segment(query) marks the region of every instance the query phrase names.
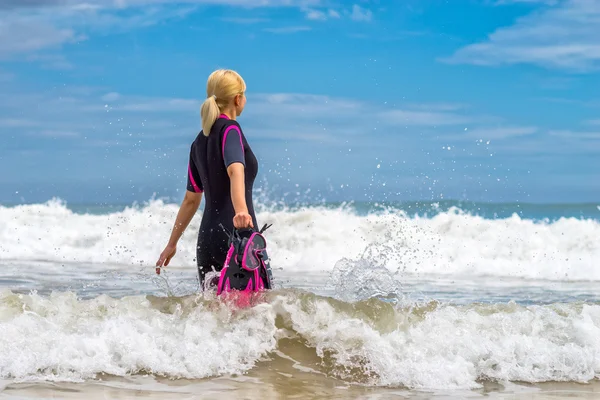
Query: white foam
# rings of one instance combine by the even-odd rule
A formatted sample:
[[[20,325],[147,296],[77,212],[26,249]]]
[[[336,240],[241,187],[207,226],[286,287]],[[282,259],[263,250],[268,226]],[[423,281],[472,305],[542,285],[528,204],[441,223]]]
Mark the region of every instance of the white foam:
[[[415,313],[411,306],[397,313],[387,326],[379,327],[360,318],[362,310],[353,314],[337,311],[330,302],[319,300],[306,307],[300,299],[288,297],[281,302],[279,311],[289,322],[295,331],[322,355],[331,351],[338,365],[362,369],[365,376],[373,374],[377,377],[366,383],[378,385],[404,386],[420,389],[471,389],[481,387],[478,379],[531,382],[558,381],[587,382],[600,376],[600,306],[594,305],[532,306],[524,308],[515,304],[472,307],[441,306],[430,312]]]
[[[152,307],[148,300],[141,296],[127,297],[117,300],[104,296],[85,301],[78,301],[72,292],[56,293],[49,297],[30,295],[16,295],[6,291],[0,294],[0,377],[22,380],[35,379],[69,381],[78,381],[95,377],[98,372],[121,376],[142,371],[171,377],[198,378],[231,373],[242,373],[252,367],[258,359],[276,346],[274,320],[275,316],[268,306],[257,306],[246,315],[243,311],[234,315],[225,307],[210,310],[201,305],[194,306],[192,298],[182,307],[173,306],[174,312],[164,313]]]
[[[313,347],[318,355],[333,357],[335,367],[309,364],[301,368],[312,368],[352,382],[365,381],[365,377],[372,376],[366,383],[424,389],[467,389],[479,387],[478,380],[488,378],[500,381],[565,381],[586,382],[600,375],[600,306],[579,304],[523,307],[515,304],[466,306],[408,304],[398,309],[383,305],[353,307],[310,295],[277,294],[267,303],[233,313],[216,302],[196,303],[192,296],[167,305],[163,298],[156,307],[143,295],[114,299],[104,296],[89,300],[77,300],[73,293],[55,293],[50,296],[18,295],[5,291],[0,293],[0,378],[20,381],[29,380],[78,381],[92,378],[100,372],[122,376],[139,372],[194,379],[248,371],[259,360],[279,351],[278,338],[298,336],[309,348],[299,350],[307,355]],[[340,376],[345,366],[350,372],[350,376]],[[283,329],[278,329],[275,324],[279,315]]]
[[[363,259],[378,265],[384,265],[391,271],[399,270],[419,274],[442,274],[472,276],[499,276],[557,280],[600,280],[600,225],[599,221],[562,218],[555,222],[536,222],[515,216],[505,219],[490,220],[465,214],[455,209],[430,218],[412,217],[398,211],[361,216],[342,208],[309,207],[295,211],[260,211],[257,216],[260,224],[274,223],[266,234],[274,268],[284,268],[291,271],[316,270],[332,271],[338,261],[344,258]],[[179,206],[155,200],[142,207],[130,207],[121,212],[102,215],[78,214],[71,212],[64,203],[55,200],[44,204],[0,207],[0,259],[64,261],[154,265],[168,238]],[[196,237],[201,218],[200,210],[182,237],[176,257],[172,261],[172,267],[195,267]]]

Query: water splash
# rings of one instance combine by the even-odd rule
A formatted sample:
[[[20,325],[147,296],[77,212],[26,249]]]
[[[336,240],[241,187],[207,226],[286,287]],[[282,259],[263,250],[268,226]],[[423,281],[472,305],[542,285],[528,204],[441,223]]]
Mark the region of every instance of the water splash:
[[[353,260],[344,258],[336,263],[331,275],[329,285],[333,287],[336,298],[348,302],[353,302],[360,301],[375,297],[397,297],[401,292],[401,284],[394,276],[389,269],[381,265],[374,265],[371,260],[363,258],[357,260]]]

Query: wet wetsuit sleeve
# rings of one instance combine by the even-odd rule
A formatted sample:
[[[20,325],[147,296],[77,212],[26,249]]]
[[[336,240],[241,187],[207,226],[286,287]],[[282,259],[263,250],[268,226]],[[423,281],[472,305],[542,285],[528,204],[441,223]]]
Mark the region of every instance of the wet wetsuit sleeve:
[[[223,138],[223,155],[224,163],[226,168],[231,164],[235,162],[239,162],[246,166],[244,152],[243,143],[240,130],[237,126],[233,125],[228,127],[225,132]]]
[[[199,193],[203,193],[203,188],[199,174],[193,159],[192,152],[190,152],[189,163],[188,161],[187,182],[187,190],[192,192]]]

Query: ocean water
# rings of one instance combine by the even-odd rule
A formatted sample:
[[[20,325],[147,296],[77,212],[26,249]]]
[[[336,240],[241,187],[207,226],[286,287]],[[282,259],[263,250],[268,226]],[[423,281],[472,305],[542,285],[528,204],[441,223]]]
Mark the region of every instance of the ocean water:
[[[273,223],[266,235],[277,288],[256,297],[251,308],[239,309],[210,293],[199,293],[195,264],[195,242],[202,211],[198,212],[179,243],[177,255],[159,277],[153,267],[167,240],[179,206],[154,199],[141,204],[117,206],[71,205],[56,199],[40,204],[0,205],[0,398],[60,397],[65,398],[258,398],[445,398],[522,396],[526,398],[593,397],[599,394],[597,380],[600,374],[600,204],[482,204],[463,202],[360,203],[285,205],[260,201],[257,215],[260,224]]]

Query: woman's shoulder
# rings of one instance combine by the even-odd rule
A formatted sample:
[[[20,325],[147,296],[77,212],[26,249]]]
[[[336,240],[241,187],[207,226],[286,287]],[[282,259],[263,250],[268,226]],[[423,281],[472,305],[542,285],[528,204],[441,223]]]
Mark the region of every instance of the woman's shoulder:
[[[224,119],[224,125],[226,128],[232,126],[237,128],[240,130],[242,130],[241,125],[237,120],[228,119]]]
[[[223,124],[219,132],[221,137],[221,139],[224,135],[232,130],[234,130],[238,132],[243,136],[243,132],[241,124],[238,121],[234,120],[228,119],[223,121]]]

